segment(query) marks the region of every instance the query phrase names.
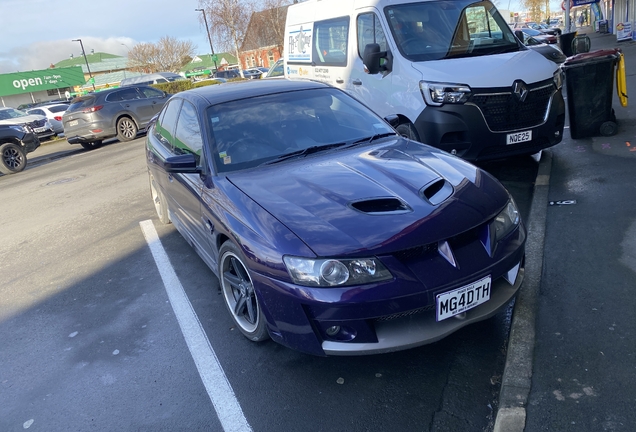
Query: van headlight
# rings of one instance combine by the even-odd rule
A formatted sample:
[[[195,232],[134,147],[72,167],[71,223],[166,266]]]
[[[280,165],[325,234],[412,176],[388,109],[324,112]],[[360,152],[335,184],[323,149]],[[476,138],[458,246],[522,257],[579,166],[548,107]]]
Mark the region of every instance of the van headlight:
[[[495,218],[491,223],[490,230],[494,244],[512,232],[520,223],[520,214],[516,205],[512,197],[511,197],[504,208]]]
[[[471,94],[471,90],[469,86],[463,84],[443,83],[420,81],[420,89],[425,101],[427,105],[436,106],[440,106],[444,104],[464,104],[469,98]]]
[[[315,259],[291,256],[284,256],[283,260],[294,283],[305,286],[328,287],[358,285],[392,279],[392,275],[380,261],[376,258],[334,259],[330,258],[322,259]]]
[[[559,68],[553,75],[553,80],[554,84],[557,89],[561,89],[563,84],[563,71]]]

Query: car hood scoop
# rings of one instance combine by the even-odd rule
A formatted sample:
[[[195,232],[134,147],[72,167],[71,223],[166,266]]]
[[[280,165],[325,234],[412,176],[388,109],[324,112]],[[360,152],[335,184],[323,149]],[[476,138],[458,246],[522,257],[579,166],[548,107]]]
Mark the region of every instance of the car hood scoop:
[[[368,253],[377,254],[405,249],[438,241],[468,230],[495,216],[504,206],[508,199],[507,191],[492,177],[476,167],[446,153],[421,144],[399,138],[375,145],[314,155],[310,157],[267,166],[254,170],[228,174],[227,179],[291,230],[319,256]]]

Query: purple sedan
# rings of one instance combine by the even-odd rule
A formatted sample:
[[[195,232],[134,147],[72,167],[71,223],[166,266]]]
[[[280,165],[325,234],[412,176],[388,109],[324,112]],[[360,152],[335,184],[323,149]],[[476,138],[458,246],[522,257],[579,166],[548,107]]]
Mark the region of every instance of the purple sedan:
[[[322,83],[282,79],[247,81],[186,91],[173,96],[149,130],[146,143],[151,195],[160,221],[173,224],[219,278],[220,288],[229,312],[242,334],[254,342],[270,339],[297,350],[317,355],[360,355],[396,351],[434,342],[469,324],[489,318],[507,306],[519,290],[523,277],[526,232],[514,201],[502,185],[488,173],[446,152],[400,137],[392,127],[398,116],[382,119],[346,93]]]

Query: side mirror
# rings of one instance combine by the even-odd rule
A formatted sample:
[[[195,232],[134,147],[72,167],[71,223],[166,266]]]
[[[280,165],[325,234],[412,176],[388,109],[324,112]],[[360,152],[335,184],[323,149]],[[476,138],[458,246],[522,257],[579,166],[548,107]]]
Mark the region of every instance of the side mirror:
[[[200,173],[200,169],[197,165],[196,157],[192,154],[186,154],[182,155],[171,156],[160,162],[164,169],[169,173]]]
[[[369,74],[376,74],[382,71],[390,71],[391,69],[392,57],[390,51],[380,51],[380,47],[379,44],[373,43],[365,46],[363,57],[363,62]]]
[[[515,30],[514,32],[515,36],[519,39],[522,44],[526,44],[524,42],[524,35],[523,31],[519,30]]]
[[[386,116],[384,119],[394,128],[395,128],[400,124],[400,120],[399,116],[395,114],[393,114]]]

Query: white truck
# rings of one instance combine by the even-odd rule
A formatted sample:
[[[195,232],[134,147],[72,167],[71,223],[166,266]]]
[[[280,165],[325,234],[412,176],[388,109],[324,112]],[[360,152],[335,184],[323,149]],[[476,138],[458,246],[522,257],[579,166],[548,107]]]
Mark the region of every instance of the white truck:
[[[524,46],[515,36],[494,5],[488,1],[458,0],[309,0],[288,7],[284,46],[285,76],[320,80],[347,91],[384,117],[399,116],[398,132],[409,138],[426,143],[472,161],[535,153],[561,142],[565,118],[565,106],[561,91],[563,75],[556,64]]]

